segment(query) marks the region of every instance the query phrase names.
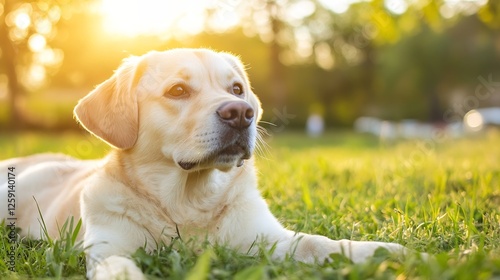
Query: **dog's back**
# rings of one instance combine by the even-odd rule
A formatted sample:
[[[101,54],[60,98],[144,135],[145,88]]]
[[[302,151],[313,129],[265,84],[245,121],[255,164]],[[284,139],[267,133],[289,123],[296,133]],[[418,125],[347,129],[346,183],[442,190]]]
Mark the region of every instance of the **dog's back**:
[[[10,159],[0,162],[0,197],[6,198],[0,201],[0,221],[9,218],[8,222],[15,222],[16,227],[22,228],[21,235],[36,238],[43,237],[39,215],[37,215],[39,209],[43,216],[49,233],[52,238],[58,238],[58,230],[64,223],[68,217],[73,216],[78,220],[80,216],[79,196],[82,186],[81,181],[96,167],[96,161],[83,161],[61,154],[40,154],[30,156]]]

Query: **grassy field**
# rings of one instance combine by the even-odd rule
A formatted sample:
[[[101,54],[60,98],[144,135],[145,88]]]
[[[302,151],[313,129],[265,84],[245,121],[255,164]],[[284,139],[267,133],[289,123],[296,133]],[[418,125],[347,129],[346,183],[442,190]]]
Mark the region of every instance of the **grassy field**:
[[[316,139],[310,139],[298,133],[281,134],[268,139],[269,146],[257,155],[261,190],[273,212],[289,229],[325,235],[333,239],[374,240],[396,242],[416,250],[431,253],[436,257],[425,263],[415,256],[396,260],[382,251],[366,264],[353,264],[337,255],[334,262],[322,265],[307,265],[290,260],[274,261],[264,249],[256,256],[244,256],[225,248],[206,244],[204,253],[196,254],[188,241],[175,241],[175,250],[169,245],[150,255],[139,249],[133,257],[152,279],[404,279],[500,279],[500,133],[491,131],[479,137],[447,141],[405,141],[380,143],[376,138],[344,132],[333,132]],[[16,251],[15,273],[8,272],[8,257],[4,247],[8,245],[7,228],[0,227],[2,247],[0,262],[0,278],[19,279],[28,277],[65,278],[83,279],[85,271],[82,249],[72,242],[71,229],[64,239],[46,241],[18,240]],[[16,136],[0,135],[0,159],[45,151],[58,151],[84,158],[102,157],[109,148],[92,138],[75,134],[44,135],[24,133]]]

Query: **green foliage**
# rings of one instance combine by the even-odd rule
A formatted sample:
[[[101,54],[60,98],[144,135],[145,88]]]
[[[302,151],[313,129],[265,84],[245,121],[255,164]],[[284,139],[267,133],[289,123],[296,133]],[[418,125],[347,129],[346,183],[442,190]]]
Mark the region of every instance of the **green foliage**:
[[[15,157],[24,156],[37,153],[44,153],[48,152],[57,153],[63,153],[77,158],[86,159],[99,158],[104,156],[109,147],[101,141],[87,133],[68,132],[48,133],[23,132],[11,133],[7,135],[4,133],[0,134],[0,147],[2,147],[2,152],[0,155],[0,159],[5,159]]]
[[[48,247],[45,253],[46,263],[48,271],[48,275],[59,279],[64,275],[69,275],[81,272],[80,270],[84,267],[85,260],[83,254],[83,241],[76,242],[79,234],[82,224],[81,218],[75,225],[74,222],[74,217],[70,217],[59,229],[59,238],[54,240],[48,233],[43,215],[38,207],[38,203],[35,198],[43,232],[43,237],[48,243]]]
[[[52,279],[61,279],[70,277],[76,279],[84,279],[85,271],[85,257],[82,242],[77,242],[77,237],[82,225],[81,220],[75,223],[74,217],[69,218],[60,228],[58,237],[52,237],[47,234],[42,216],[40,216],[40,221],[44,230],[43,240],[31,240],[17,236],[15,243],[11,243],[8,237],[10,231],[3,222],[0,226],[0,240],[2,250],[0,254],[2,261],[0,261],[0,276],[14,279],[28,277],[48,277]],[[7,254],[12,252],[16,255],[14,269],[16,273],[9,271],[10,265],[6,263],[9,258]]]
[[[22,117],[15,121],[36,127],[77,128],[71,117],[71,111],[79,98],[110,76],[123,58],[133,55],[140,55],[150,50],[162,50],[180,47],[206,47],[238,54],[247,65],[253,88],[263,102],[265,120],[281,125],[276,112],[285,110],[296,117],[289,120],[292,126],[303,126],[310,112],[309,104],[322,104],[315,111],[321,111],[329,125],[351,125],[359,115],[370,115],[387,119],[399,119],[408,118],[439,122],[447,121],[443,116],[446,111],[457,104],[463,105],[481,83],[476,78],[492,76],[495,83],[500,71],[498,39],[500,22],[500,2],[495,0],[454,3],[447,1],[403,1],[410,5],[402,14],[391,13],[382,0],[355,1],[346,12],[338,14],[321,5],[330,1],[252,1],[245,4],[248,9],[237,10],[231,1],[217,1],[220,5],[244,19],[242,26],[219,33],[212,30],[191,36],[169,36],[168,40],[158,36],[140,36],[133,38],[107,33],[102,26],[103,18],[88,8],[93,0],[65,1],[28,1],[14,0],[0,3],[11,3],[0,16],[4,22],[8,11],[27,6],[32,7],[31,19],[47,17],[46,8],[60,10],[61,19],[53,22],[51,32],[47,37],[48,47],[64,54],[64,60],[51,66],[41,88],[24,80],[29,94],[21,95],[24,87],[14,90],[18,106],[7,105],[8,100],[0,98],[0,128],[12,122],[7,112],[16,107]],[[0,47],[4,55],[0,56],[0,73],[6,74],[11,81],[15,71],[7,71],[8,66],[13,69],[26,69],[38,55],[31,52],[27,46],[28,38],[37,31],[30,26],[19,40],[11,42],[17,48],[15,54],[9,56],[5,45]],[[299,19],[289,15],[294,6],[305,2],[314,5],[314,11]],[[270,30],[271,18],[280,23],[275,37],[281,53],[273,53]],[[325,50],[322,55],[332,59],[330,67],[320,67],[319,49]],[[287,94],[284,102],[277,102],[276,88],[281,88]],[[499,102],[489,97],[477,106],[498,106]],[[0,91],[5,92],[5,78],[0,77]],[[454,16],[442,16],[447,9],[454,10]],[[279,11],[275,13],[265,12],[272,5]],[[461,4],[478,7],[464,10]],[[254,17],[259,18],[260,25],[248,24],[255,21]],[[24,77],[30,71],[16,71]],[[10,40],[0,40],[1,46]],[[21,76],[18,84],[24,84]]]
[[[257,155],[261,190],[272,211],[289,229],[328,236],[333,239],[374,240],[400,243],[415,250],[433,253],[427,263],[415,254],[403,259],[394,258],[384,250],[377,251],[376,256],[365,264],[354,264],[340,255],[332,255],[332,262],[321,265],[307,265],[288,259],[281,261],[272,260],[268,251],[260,247],[257,254],[248,256],[216,244],[203,243],[201,247],[191,240],[176,239],[170,244],[159,245],[157,250],[150,254],[139,248],[132,257],[151,279],[273,279],[490,279],[500,277],[500,193],[496,187],[500,184],[500,169],[498,165],[500,132],[490,131],[481,136],[442,142],[433,140],[380,143],[374,137],[337,131],[312,140],[299,133],[281,134],[268,139],[271,149]],[[61,238],[42,241],[18,239],[16,273],[7,272],[5,249],[0,251],[0,277],[12,279],[28,277],[73,278],[83,279],[85,274],[82,249],[74,240],[79,223],[69,220],[61,229]],[[89,140],[79,135],[58,136],[26,134],[17,137],[29,136],[24,152],[29,153],[59,146],[63,152],[65,146]],[[0,226],[1,247],[7,246],[7,228]],[[104,146],[95,146],[93,157],[104,156]],[[1,148],[14,140],[3,135],[0,139]],[[1,155],[8,157],[14,154]]]

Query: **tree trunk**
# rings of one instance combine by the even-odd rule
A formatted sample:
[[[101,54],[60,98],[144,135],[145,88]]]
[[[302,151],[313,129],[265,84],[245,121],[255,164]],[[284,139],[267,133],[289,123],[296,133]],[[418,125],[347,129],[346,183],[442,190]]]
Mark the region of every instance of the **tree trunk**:
[[[277,40],[278,35],[282,28],[282,24],[275,12],[279,8],[274,1],[269,1],[267,7],[269,12],[271,16],[271,22],[273,34],[273,39],[270,45],[270,63],[271,87],[273,98],[273,104],[274,108],[280,111],[285,110],[286,100],[286,86],[284,80],[284,68],[279,58],[282,49]]]
[[[9,121],[8,126],[12,129],[20,128],[23,124],[22,118],[18,106],[18,98],[21,94],[21,87],[20,87],[16,71],[16,58],[17,54],[14,46],[9,37],[9,33],[8,28],[5,22],[5,15],[10,14],[12,7],[8,3],[12,1],[6,1],[4,5],[4,11],[3,15],[0,19],[0,47],[2,51],[2,61],[4,65],[5,73],[8,79],[8,93],[7,93],[10,111],[9,114]]]
[[[428,98],[427,98],[429,109],[428,117],[428,121],[433,122],[443,122],[443,115],[440,104],[440,101],[436,90],[435,87],[428,87]]]
[[[373,59],[374,55],[374,51],[372,43],[368,42],[363,50],[366,58],[363,64],[364,78],[364,88],[366,99],[365,105],[370,104],[374,104],[376,99],[374,90],[375,86],[374,84],[375,70],[375,65]]]

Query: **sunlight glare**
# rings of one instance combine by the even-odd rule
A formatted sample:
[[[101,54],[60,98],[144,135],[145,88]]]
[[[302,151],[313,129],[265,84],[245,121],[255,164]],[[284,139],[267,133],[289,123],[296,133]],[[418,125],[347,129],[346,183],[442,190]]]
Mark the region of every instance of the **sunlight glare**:
[[[386,0],[385,2],[385,6],[390,12],[394,14],[399,15],[403,14],[408,8],[408,7],[407,3],[403,0]]]
[[[313,2],[309,1],[299,1],[301,2],[294,3],[289,5],[286,9],[286,15],[288,19],[289,22],[298,22],[299,25],[301,21],[301,20],[309,16],[315,12],[316,8],[315,4]]]
[[[17,28],[18,27],[20,29],[26,29],[30,26],[31,22],[30,16],[27,13],[23,12],[19,12],[15,17],[14,22]]]
[[[62,50],[58,49],[49,48],[45,48],[45,49],[39,52],[34,54],[34,61],[42,65],[53,67],[61,64],[63,60],[64,56],[64,52]]]
[[[210,28],[219,32],[223,32],[230,29],[235,27],[236,26],[240,23],[240,20],[236,13],[227,11],[228,10],[219,10],[215,12],[215,16],[212,17],[209,22]]]
[[[31,35],[28,41],[28,45],[31,51],[35,52],[39,52],[43,50],[45,48],[46,44],[46,40],[44,36],[40,34],[34,34],[32,35]]]
[[[191,35],[194,35],[201,32],[203,30],[205,22],[205,15],[203,11],[201,10],[195,10],[191,13],[187,13],[180,19],[178,24],[181,30]]]
[[[115,33],[129,36],[146,35],[156,35],[170,33],[174,35],[178,33],[196,34],[202,31],[205,21],[205,9],[208,1],[198,0],[181,1],[167,0],[102,0],[101,7],[101,11],[104,17],[104,25],[106,30],[111,33]]]
[[[482,129],[484,121],[482,116],[479,112],[475,110],[471,110],[465,115],[464,120],[466,127],[473,131],[478,131]]]
[[[480,8],[489,2],[486,0],[471,0],[467,1],[451,0],[444,0],[444,3],[440,7],[439,11],[442,16],[446,19],[451,18],[458,14],[471,15],[477,12]]]
[[[49,19],[40,19],[35,22],[35,28],[38,33],[47,35],[51,33],[52,29],[52,24]]]
[[[320,0],[319,2],[325,7],[333,11],[334,13],[341,14],[345,12],[349,9],[350,6],[352,1],[344,0],[328,1],[330,0]]]
[[[46,77],[46,70],[44,66],[33,64],[28,69],[28,71],[26,79],[27,79],[25,84],[29,87],[33,89],[37,88],[43,85],[45,81]]]

